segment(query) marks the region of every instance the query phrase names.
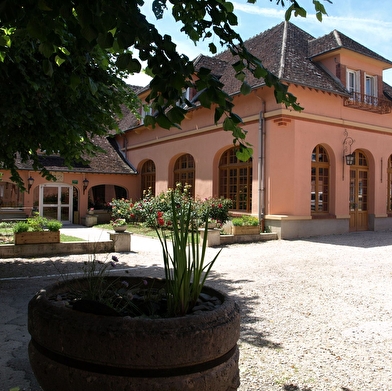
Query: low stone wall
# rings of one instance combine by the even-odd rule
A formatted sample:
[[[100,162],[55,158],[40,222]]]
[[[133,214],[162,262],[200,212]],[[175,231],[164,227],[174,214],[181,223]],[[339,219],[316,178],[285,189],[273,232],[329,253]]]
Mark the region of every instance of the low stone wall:
[[[275,233],[259,233],[261,234],[251,235],[220,235],[220,245],[238,243],[253,242],[264,241],[273,240],[277,240],[279,236]]]
[[[111,240],[112,241],[94,242],[68,242],[60,243],[40,244],[12,245],[14,244],[0,246],[0,258],[16,258],[18,257],[23,258],[62,255],[81,254],[109,253],[115,251],[115,242]]]

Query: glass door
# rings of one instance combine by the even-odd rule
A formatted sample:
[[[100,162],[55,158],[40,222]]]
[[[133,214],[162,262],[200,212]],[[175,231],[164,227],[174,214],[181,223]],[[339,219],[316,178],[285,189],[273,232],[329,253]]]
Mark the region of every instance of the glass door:
[[[73,190],[72,186],[56,184],[46,184],[40,186],[40,196],[39,209],[40,215],[46,218],[51,219],[56,219],[60,221],[64,224],[70,224],[72,221],[72,212]]]

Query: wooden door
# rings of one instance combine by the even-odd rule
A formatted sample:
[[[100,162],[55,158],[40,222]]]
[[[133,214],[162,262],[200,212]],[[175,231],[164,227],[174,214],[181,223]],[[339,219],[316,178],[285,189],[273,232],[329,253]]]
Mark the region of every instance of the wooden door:
[[[361,151],[355,151],[355,164],[350,169],[350,205],[349,203],[350,211],[350,231],[361,231],[368,230],[368,167],[366,157]]]

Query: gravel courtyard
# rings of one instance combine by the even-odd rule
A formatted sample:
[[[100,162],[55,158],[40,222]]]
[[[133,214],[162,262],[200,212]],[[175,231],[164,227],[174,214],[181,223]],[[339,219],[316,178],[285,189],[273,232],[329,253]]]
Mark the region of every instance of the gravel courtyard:
[[[388,391],[392,390],[392,232],[363,232],[291,241],[275,241],[232,245],[224,247],[209,279],[209,284],[234,296],[240,304],[242,313],[242,328],[240,346],[241,391]],[[27,331],[27,303],[36,291],[54,281],[60,272],[73,273],[79,269],[88,256],[69,256],[49,258],[0,260],[0,298],[2,307],[0,323],[0,367],[0,391],[7,391],[14,386],[26,391],[40,391],[29,367],[26,350],[29,337]],[[136,275],[162,276],[160,247],[156,240],[133,236],[131,253],[118,255],[122,269],[132,269]],[[211,257],[219,249],[211,248],[207,251]]]

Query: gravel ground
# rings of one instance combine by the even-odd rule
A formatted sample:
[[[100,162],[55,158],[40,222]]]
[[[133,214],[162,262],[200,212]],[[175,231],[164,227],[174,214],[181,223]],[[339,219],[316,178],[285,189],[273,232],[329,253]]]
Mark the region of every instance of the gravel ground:
[[[275,241],[225,246],[209,278],[209,284],[234,296],[240,304],[242,313],[242,326],[240,344],[241,391],[391,391],[392,385],[392,232],[365,232],[293,241]],[[12,386],[24,386],[23,391],[39,391],[28,367],[26,349],[28,338],[25,327],[24,303],[17,305],[10,296],[19,292],[21,286],[30,287],[22,296],[30,297],[32,287],[40,283],[45,284],[53,277],[36,280],[31,276],[56,275],[58,271],[74,273],[85,259],[79,255],[59,258],[26,260],[0,260],[0,300],[8,309],[17,311],[21,331],[20,344],[13,354],[13,359],[0,363],[3,368],[10,368],[11,372],[0,376],[0,391],[7,391]],[[132,268],[135,274],[157,276],[162,276],[160,249],[153,240],[146,241],[133,237],[133,252],[129,254],[117,254],[120,259],[122,268]],[[16,320],[0,320],[0,345],[8,338],[7,330]],[[16,384],[11,371],[24,371],[24,384]],[[218,250],[209,248],[209,257]]]

